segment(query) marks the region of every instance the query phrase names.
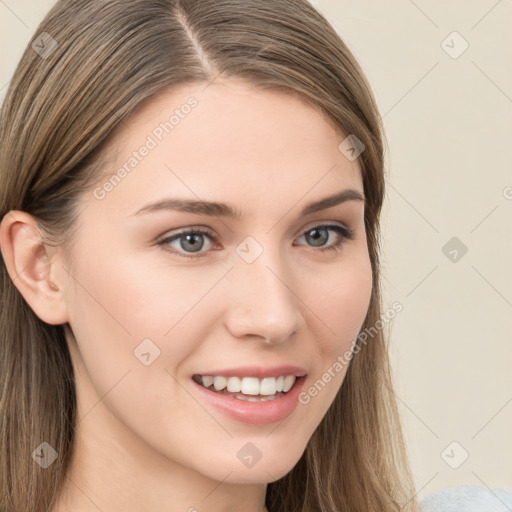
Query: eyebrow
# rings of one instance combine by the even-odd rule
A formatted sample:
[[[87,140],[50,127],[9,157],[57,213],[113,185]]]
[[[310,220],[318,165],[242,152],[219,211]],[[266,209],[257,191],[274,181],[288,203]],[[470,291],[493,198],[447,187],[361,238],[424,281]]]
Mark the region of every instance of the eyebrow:
[[[138,210],[134,215],[165,210],[171,210],[202,215],[240,219],[242,215],[241,211],[227,204],[223,203],[199,200],[195,200],[176,198],[165,198],[155,202],[149,203]],[[300,213],[304,216],[325,209],[335,206],[348,201],[356,201],[365,202],[364,196],[358,191],[354,189],[346,189],[338,193],[308,204]]]

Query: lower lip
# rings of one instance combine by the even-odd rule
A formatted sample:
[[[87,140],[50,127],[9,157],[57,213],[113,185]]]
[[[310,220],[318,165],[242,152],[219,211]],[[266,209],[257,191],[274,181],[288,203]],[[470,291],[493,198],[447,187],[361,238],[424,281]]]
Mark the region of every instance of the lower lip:
[[[298,397],[305,381],[305,376],[297,378],[292,388],[280,398],[268,401],[258,402],[250,402],[238,399],[212,391],[192,380],[199,394],[227,415],[235,420],[246,423],[256,425],[268,424],[281,421],[292,413],[298,404]]]

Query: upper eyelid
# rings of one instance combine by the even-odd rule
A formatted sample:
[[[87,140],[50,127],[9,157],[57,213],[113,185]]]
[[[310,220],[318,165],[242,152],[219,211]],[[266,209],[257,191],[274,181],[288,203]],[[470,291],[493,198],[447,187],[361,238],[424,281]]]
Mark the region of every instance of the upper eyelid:
[[[175,229],[170,232],[167,232],[158,238],[167,238],[179,235],[185,233],[200,231],[206,231],[209,236],[211,234],[212,238],[218,239],[219,238],[213,229],[206,226],[198,225],[189,226]],[[350,230],[349,224],[340,221],[332,220],[326,221],[312,221],[312,223],[309,223],[304,227],[299,230],[296,235],[301,235],[310,230],[316,227],[323,226],[327,226],[333,224],[339,225],[345,229]]]
[[[328,220],[330,221],[314,221],[310,224],[307,224],[305,228],[302,228],[299,232],[299,234],[303,234],[303,233],[312,229],[316,227],[322,226],[326,226],[327,227],[334,224],[334,225],[338,225],[344,228],[349,229],[349,225],[340,221]]]

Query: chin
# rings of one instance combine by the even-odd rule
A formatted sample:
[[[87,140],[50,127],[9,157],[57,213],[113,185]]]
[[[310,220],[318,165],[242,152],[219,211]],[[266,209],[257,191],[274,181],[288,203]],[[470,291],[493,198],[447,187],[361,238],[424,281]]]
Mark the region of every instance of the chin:
[[[278,450],[274,447],[260,450],[261,457],[257,460],[256,449],[253,458],[243,462],[244,458],[244,452],[237,456],[235,462],[231,460],[225,462],[225,464],[219,461],[219,467],[223,469],[214,471],[215,474],[208,472],[209,477],[219,481],[223,481],[235,484],[261,484],[270,483],[279,480],[292,470],[300,459],[304,450],[287,445],[282,448],[282,450]],[[245,447],[246,453],[250,453],[254,448],[249,441],[241,446]],[[240,443],[240,438],[236,440]],[[286,453],[282,452],[286,449]]]

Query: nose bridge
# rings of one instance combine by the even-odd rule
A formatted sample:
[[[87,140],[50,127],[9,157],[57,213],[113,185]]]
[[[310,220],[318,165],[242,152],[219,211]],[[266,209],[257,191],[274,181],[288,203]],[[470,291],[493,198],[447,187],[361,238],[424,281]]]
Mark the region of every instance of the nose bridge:
[[[252,335],[264,337],[271,342],[282,342],[291,336],[300,326],[300,311],[297,296],[292,292],[294,283],[290,283],[290,274],[283,263],[283,257],[278,248],[261,247],[260,254],[252,262],[244,256],[257,249],[253,241],[248,241],[248,247],[241,243],[236,252],[249,248],[249,251],[237,258],[233,277],[236,288],[231,290],[232,297],[228,328],[234,336]]]

